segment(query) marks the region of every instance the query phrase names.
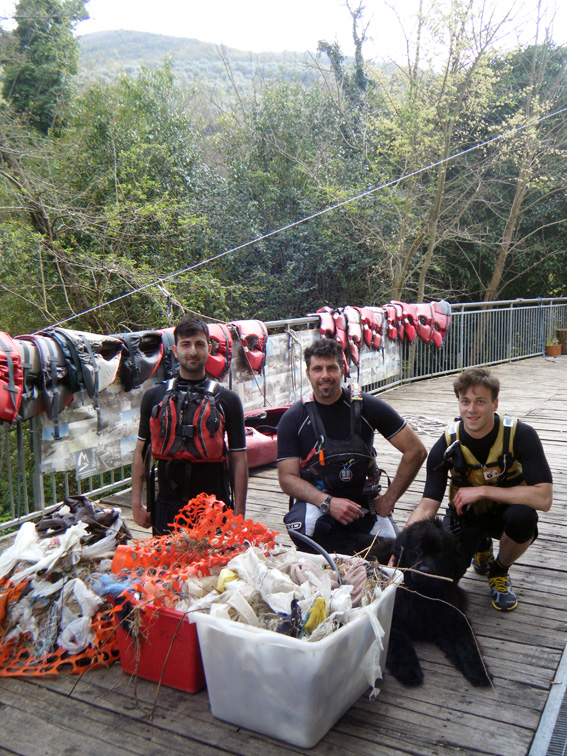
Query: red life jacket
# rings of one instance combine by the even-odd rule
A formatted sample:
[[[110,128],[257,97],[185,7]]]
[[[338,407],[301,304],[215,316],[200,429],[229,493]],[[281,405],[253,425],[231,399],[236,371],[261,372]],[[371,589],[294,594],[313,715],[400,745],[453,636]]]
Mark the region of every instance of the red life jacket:
[[[192,462],[224,462],[226,454],[224,438],[225,428],[224,414],[218,402],[218,383],[208,379],[203,386],[193,387],[188,391],[180,389],[176,380],[169,380],[166,392],[161,402],[153,407],[150,426],[152,456],[157,459],[178,460],[186,460]]]
[[[18,349],[11,337],[6,332],[0,332],[0,421],[13,423],[17,418],[23,390],[23,371],[21,359]]]
[[[400,336],[401,340],[404,340],[404,335],[411,344],[416,337],[417,329],[417,314],[415,305],[393,300],[392,304],[398,308],[398,314],[401,309],[401,316],[398,315],[398,330],[401,323],[404,334]]]
[[[382,333],[382,327],[384,319],[384,309],[376,307],[367,306],[358,308],[360,313],[361,321],[363,329],[363,335],[364,341],[368,346],[377,350],[381,347]]]
[[[405,337],[405,332],[402,320],[402,309],[400,305],[392,302],[385,306],[388,328],[388,335],[390,339],[395,340],[398,338],[403,341]]]
[[[432,329],[433,311],[431,303],[418,303],[416,307],[418,319],[417,328],[417,334],[426,344],[432,342]]]
[[[256,372],[261,372],[265,365],[268,334],[266,326],[262,321],[256,320],[243,320],[230,323],[236,330],[243,347],[245,358],[252,370]]]
[[[212,347],[205,366],[206,373],[212,376],[221,382],[229,372],[232,355],[232,337],[228,327],[224,324],[218,323],[208,324],[209,335]]]
[[[358,367],[359,363],[359,352],[363,342],[363,336],[360,312],[358,308],[350,306],[346,306],[343,311],[344,316],[346,320],[347,328],[348,345],[349,351],[355,365]]]
[[[433,314],[433,319],[432,340],[439,349],[443,346],[446,335],[451,322],[451,304],[443,299],[438,302],[432,302]]]
[[[335,322],[333,318],[333,309],[327,305],[318,309],[316,313],[320,319],[320,324],[319,328],[321,337],[328,338],[334,338],[336,329]]]

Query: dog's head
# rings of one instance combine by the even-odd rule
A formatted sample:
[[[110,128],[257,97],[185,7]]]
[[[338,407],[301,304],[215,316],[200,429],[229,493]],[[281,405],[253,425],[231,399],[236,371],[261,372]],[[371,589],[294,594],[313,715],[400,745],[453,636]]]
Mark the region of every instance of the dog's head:
[[[435,575],[458,581],[463,572],[462,567],[463,558],[460,551],[457,540],[451,531],[443,526],[440,518],[432,518],[418,521],[405,528],[399,535],[393,545],[393,555],[396,566],[407,570],[404,575],[404,582],[410,588],[422,591],[428,592],[427,586],[439,581],[434,581],[424,575]]]

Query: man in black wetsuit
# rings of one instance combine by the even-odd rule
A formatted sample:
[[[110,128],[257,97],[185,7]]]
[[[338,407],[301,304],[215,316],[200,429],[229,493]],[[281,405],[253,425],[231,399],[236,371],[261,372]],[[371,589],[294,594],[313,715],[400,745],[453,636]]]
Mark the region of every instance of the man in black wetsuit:
[[[207,326],[200,318],[188,317],[179,322],[174,332],[175,344],[172,349],[179,362],[179,374],[171,386],[161,383],[147,390],[142,399],[140,414],[139,433],[132,466],[132,513],[135,522],[142,527],[153,525],[154,536],[166,533],[176,514],[190,499],[203,492],[214,495],[229,506],[234,507],[235,513],[244,515],[247,490],[248,474],[245,431],[242,404],[237,394],[206,378],[205,367],[211,348]],[[153,457],[158,456],[158,494],[151,514],[142,503],[145,474],[144,456],[151,441]],[[175,423],[159,422],[168,389],[179,400],[170,407],[170,414],[179,419],[186,414],[176,433]],[[214,432],[198,418],[204,413],[192,411],[193,404],[186,404],[186,410],[181,410],[184,397],[194,397],[194,401],[201,402],[207,416],[218,417]],[[224,445],[224,430],[228,440],[228,450]]]
[[[527,549],[537,536],[538,511],[548,512],[552,503],[552,476],[538,435],[532,427],[513,418],[496,414],[500,381],[485,368],[471,368],[464,371],[452,384],[459,403],[460,420],[450,423],[445,432],[430,451],[427,464],[427,478],[422,500],[411,515],[407,524],[436,515],[443,498],[448,476],[450,480],[449,503],[443,523],[451,528],[461,544],[463,557],[462,575],[471,562],[477,573],[487,575],[494,608],[501,611],[509,611],[516,608],[518,601],[512,589],[508,569]],[[492,538],[500,539],[499,555],[493,558]]]
[[[343,354],[339,343],[331,339],[319,339],[304,351],[307,373],[313,392],[309,400],[296,402],[283,416],[278,426],[278,473],[280,488],[292,498],[292,506],[285,519],[291,539],[297,532],[310,537],[328,550],[351,554],[369,547],[377,534],[381,537],[396,535],[388,518],[397,501],[410,485],[426,456],[426,450],[415,433],[400,415],[382,400],[369,394],[342,388]],[[376,469],[373,441],[375,429],[403,454],[395,476],[384,494],[372,490],[372,478]],[[295,539],[297,547],[307,550],[301,540]]]

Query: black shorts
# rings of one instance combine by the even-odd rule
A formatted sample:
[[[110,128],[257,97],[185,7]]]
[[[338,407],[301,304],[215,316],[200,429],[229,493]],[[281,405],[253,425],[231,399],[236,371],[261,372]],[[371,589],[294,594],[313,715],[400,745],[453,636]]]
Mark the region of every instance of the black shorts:
[[[451,528],[461,544],[467,564],[468,565],[476,552],[479,544],[483,538],[488,537],[499,539],[505,534],[516,543],[521,544],[535,541],[538,535],[538,515],[536,511],[524,505],[514,504],[510,505],[499,505],[479,515],[466,513],[459,516],[454,509],[448,508],[443,521],[444,525]]]

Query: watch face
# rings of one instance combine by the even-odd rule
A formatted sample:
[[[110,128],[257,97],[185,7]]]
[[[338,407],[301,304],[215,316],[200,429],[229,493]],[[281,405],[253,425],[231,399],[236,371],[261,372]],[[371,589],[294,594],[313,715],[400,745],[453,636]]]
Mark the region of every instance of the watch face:
[[[320,508],[321,512],[325,514],[329,512],[330,506],[330,498],[332,497],[326,497],[328,498],[324,500],[320,506]]]

